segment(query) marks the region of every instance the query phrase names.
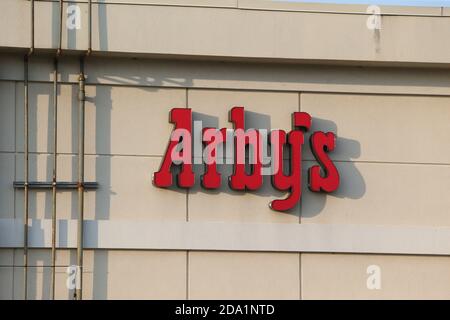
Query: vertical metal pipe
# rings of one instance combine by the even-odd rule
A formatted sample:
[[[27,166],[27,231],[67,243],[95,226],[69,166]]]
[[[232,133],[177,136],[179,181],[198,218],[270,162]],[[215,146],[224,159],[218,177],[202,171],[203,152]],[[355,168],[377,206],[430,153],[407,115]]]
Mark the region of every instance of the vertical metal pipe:
[[[34,21],[34,4],[35,6],[34,0],[31,0],[31,21],[30,25],[31,29],[30,32],[31,40],[29,52],[28,54],[30,55],[33,54],[35,45],[34,43],[35,41],[34,32],[35,34],[34,29],[35,24]]]
[[[52,187],[52,241],[51,264],[52,271],[51,286],[51,299],[54,300],[55,298],[55,285],[56,263],[56,220],[56,206],[57,184],[57,115],[58,91],[57,81],[58,71],[58,60],[56,57],[54,60],[53,99],[53,164]]]
[[[84,232],[83,228],[84,216],[84,164],[85,152],[84,148],[85,138],[85,86],[84,63],[85,57],[80,57],[80,64],[79,87],[79,93],[78,98],[79,102],[78,123],[78,189],[78,205],[79,213],[78,218],[77,251],[77,270],[78,280],[74,298],[78,300],[82,300],[83,276],[83,242]],[[85,56],[90,56],[92,49],[92,1],[88,0],[88,49]]]
[[[90,55],[92,51],[92,0],[89,0],[88,5],[88,48],[87,55]]]
[[[24,58],[24,226],[23,235],[24,249],[23,253],[24,259],[24,300],[27,300],[28,296],[28,230],[29,208],[29,134],[29,90],[28,77],[29,57],[34,53],[35,41],[35,35],[34,28],[35,24],[34,19],[34,0],[31,0],[30,20],[30,47],[28,52]]]
[[[78,268],[77,273],[79,277],[79,286],[76,290],[75,296],[77,300],[82,300],[83,274],[83,231],[84,209],[84,148],[85,126],[85,87],[84,64],[84,58],[82,57],[80,61],[79,90],[78,101],[79,99],[78,126],[78,208],[79,212],[78,219],[77,252],[77,264]]]
[[[59,5],[59,38],[57,51],[57,55],[58,57],[61,53],[62,49],[62,29],[63,22],[62,24],[63,18],[63,0],[60,0]]]
[[[28,132],[29,127],[28,120],[29,113],[28,76],[28,71],[29,59],[28,55],[25,55],[24,64],[24,253],[24,299],[27,300],[28,269],[28,229],[29,207],[29,185],[28,187],[29,179],[29,150],[28,139],[29,141]]]

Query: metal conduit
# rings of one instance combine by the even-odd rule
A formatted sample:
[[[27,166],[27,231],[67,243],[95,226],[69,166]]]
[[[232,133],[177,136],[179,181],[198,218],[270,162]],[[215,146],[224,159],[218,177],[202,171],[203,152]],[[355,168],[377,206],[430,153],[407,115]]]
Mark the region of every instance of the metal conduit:
[[[30,21],[31,19],[30,42],[30,47],[28,52],[24,58],[24,232],[23,237],[24,247],[23,251],[24,263],[24,300],[27,300],[28,296],[28,235],[29,203],[29,189],[28,185],[29,181],[29,135],[28,137],[29,129],[29,87],[28,78],[29,58],[34,52],[34,39],[35,41],[34,32],[34,0],[31,0],[31,13]]]
[[[79,89],[78,100],[79,100],[78,123],[78,208],[79,212],[78,217],[77,249],[77,270],[78,280],[74,298],[77,300],[82,300],[83,269],[83,238],[84,206],[84,162],[85,152],[84,148],[85,128],[85,87],[84,64],[84,57],[81,57],[80,62]]]
[[[92,0],[88,0],[88,48],[86,54],[80,58],[79,90],[78,97],[79,104],[78,117],[78,182],[57,182],[57,160],[58,96],[58,68],[59,58],[62,52],[63,4],[63,0],[59,0],[59,43],[54,60],[53,81],[53,167],[52,182],[29,182],[29,175],[29,58],[34,53],[35,45],[35,5],[34,0],[31,0],[31,41],[29,50],[24,59],[24,182],[14,182],[14,188],[24,188],[24,299],[28,299],[28,247],[29,193],[29,189],[41,189],[52,188],[52,232],[51,267],[52,271],[51,282],[51,299],[55,299],[56,250],[57,219],[56,198],[58,188],[61,189],[78,189],[78,208],[77,253],[77,274],[78,278],[77,285],[74,295],[74,299],[82,300],[83,244],[84,200],[84,190],[97,189],[97,182],[84,182],[84,172],[85,150],[84,144],[85,136],[85,84],[84,63],[85,57],[90,55],[92,51]]]
[[[59,39],[58,43],[59,43],[57,50],[57,55],[58,57],[61,53],[62,49],[62,30],[63,12],[63,0],[60,0],[59,5]]]
[[[58,61],[56,57],[54,60],[54,68],[53,91],[53,132],[54,136],[53,147],[53,166],[52,189],[52,232],[51,265],[52,274],[51,279],[51,299],[54,300],[55,296],[55,292],[56,254],[56,206],[57,184],[57,99],[57,89]]]
[[[87,56],[89,56],[91,54],[92,50],[92,0],[89,0],[88,3],[88,45]]]
[[[78,276],[77,287],[73,298],[77,300],[82,300],[83,276],[83,257],[84,217],[84,198],[85,184],[84,179],[85,145],[85,76],[84,72],[85,58],[91,54],[92,50],[92,0],[88,0],[88,48],[86,54],[80,58],[79,90],[78,98],[79,102],[78,121],[78,208],[79,212],[78,217],[77,252],[77,267],[78,265],[77,274]]]
[[[28,55],[29,55],[33,54],[34,50],[34,41],[35,43],[34,34],[35,34],[34,29],[35,22],[34,21],[34,15],[35,9],[34,11],[35,4],[34,0],[31,0],[31,22],[30,24],[31,28],[30,32],[31,36],[31,40],[30,49]]]
[[[29,59],[28,55],[25,55],[24,64],[24,241],[24,252],[23,250],[24,258],[24,300],[27,300],[28,269],[28,229],[29,207],[29,203],[28,199],[29,195],[28,183],[29,179],[29,165],[28,142],[28,116],[29,112],[28,91],[28,69]]]

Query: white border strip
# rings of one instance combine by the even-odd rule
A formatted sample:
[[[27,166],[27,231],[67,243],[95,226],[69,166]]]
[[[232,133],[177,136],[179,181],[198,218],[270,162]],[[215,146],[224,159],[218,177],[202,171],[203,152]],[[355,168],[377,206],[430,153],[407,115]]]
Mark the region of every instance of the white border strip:
[[[274,224],[191,222],[158,222],[119,220],[114,221],[102,220],[94,221],[85,221],[85,249],[140,249],[163,250],[197,250],[311,252],[402,254],[435,255],[450,255],[450,228],[446,227],[372,226],[366,225],[288,224],[278,223]],[[0,219],[0,248],[23,248],[23,221],[19,219]],[[51,244],[51,220],[30,220],[29,239],[29,246],[33,248],[49,248]],[[76,248],[76,220],[59,220],[57,238],[59,248]]]

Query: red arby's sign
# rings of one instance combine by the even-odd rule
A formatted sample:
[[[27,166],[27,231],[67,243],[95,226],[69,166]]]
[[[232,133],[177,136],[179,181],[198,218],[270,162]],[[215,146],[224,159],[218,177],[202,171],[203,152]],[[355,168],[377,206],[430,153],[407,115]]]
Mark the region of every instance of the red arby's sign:
[[[173,108],[170,113],[170,122],[175,125],[165,154],[158,172],[153,174],[153,182],[155,186],[163,188],[171,187],[174,183],[171,167],[178,164],[182,169],[177,175],[176,182],[179,187],[188,188],[194,186],[196,177],[193,168],[193,164],[204,164],[204,174],[200,176],[202,188],[211,189],[217,189],[221,187],[222,177],[217,165],[228,164],[233,165],[233,172],[228,178],[229,187],[234,190],[242,191],[258,189],[263,185],[263,175],[270,175],[273,187],[281,191],[288,191],[289,195],[284,199],[273,200],[269,205],[273,210],[284,211],[292,209],[300,200],[302,192],[302,146],[305,142],[304,133],[311,129],[312,118],[307,112],[294,112],[292,116],[293,128],[288,134],[283,130],[271,130],[251,128],[246,129],[244,107],[232,107],[229,119],[234,129],[203,127],[201,121],[193,121],[191,109]],[[318,164],[308,168],[308,185],[310,190],[314,192],[333,192],[338,188],[340,179],[338,170],[328,155],[335,147],[336,135],[331,132],[316,131],[310,135],[310,148]]]

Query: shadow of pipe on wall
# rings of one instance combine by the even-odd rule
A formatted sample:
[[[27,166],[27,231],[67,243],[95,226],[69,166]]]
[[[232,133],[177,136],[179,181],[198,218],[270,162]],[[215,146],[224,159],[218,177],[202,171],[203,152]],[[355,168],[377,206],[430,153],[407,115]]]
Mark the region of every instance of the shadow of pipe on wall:
[[[104,148],[105,154],[111,154],[111,120],[112,102],[111,87],[96,87],[95,97],[87,96],[87,99],[95,109],[96,119],[95,127],[96,153],[101,153],[98,149],[100,145]],[[95,220],[106,220],[110,219],[111,197],[113,193],[111,185],[111,157],[96,156],[95,163],[95,177],[101,187],[104,190],[95,192]],[[94,250],[93,254],[92,295],[92,299],[108,299],[108,294],[109,254],[107,250]],[[100,50],[107,50],[108,46],[106,10],[107,10],[106,4],[98,3],[98,18],[99,42]],[[94,245],[98,245],[98,229],[93,233],[97,241]],[[105,108],[98,108],[100,101]]]

